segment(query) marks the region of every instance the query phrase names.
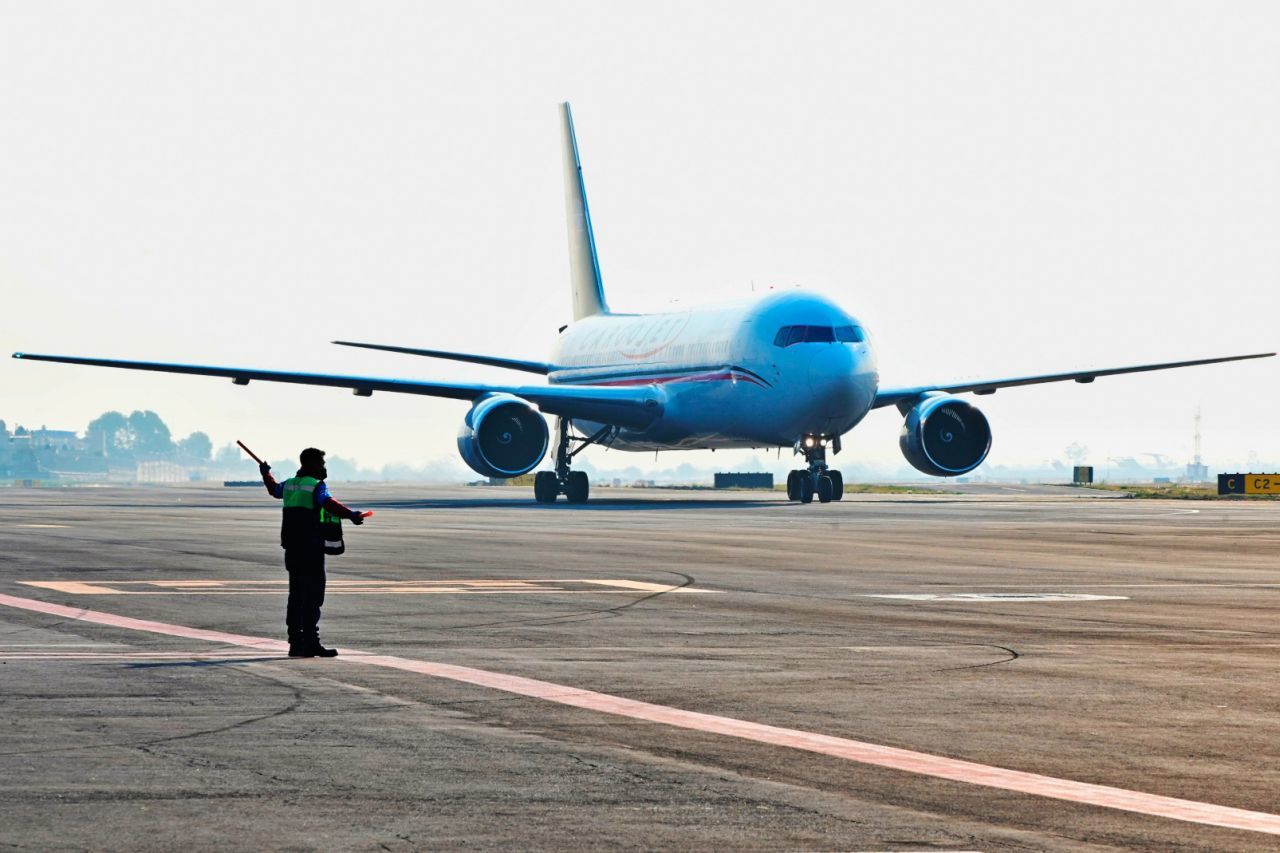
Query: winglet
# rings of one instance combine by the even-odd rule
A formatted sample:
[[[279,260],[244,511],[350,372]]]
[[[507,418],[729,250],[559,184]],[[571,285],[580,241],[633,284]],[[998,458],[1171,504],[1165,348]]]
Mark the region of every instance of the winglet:
[[[565,102],[560,105],[566,208],[574,320],[608,312],[604,294],[572,117],[569,103]]]

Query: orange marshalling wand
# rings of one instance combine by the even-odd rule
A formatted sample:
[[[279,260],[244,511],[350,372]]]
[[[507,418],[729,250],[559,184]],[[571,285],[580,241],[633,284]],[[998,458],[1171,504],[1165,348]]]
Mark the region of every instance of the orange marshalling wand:
[[[261,465],[263,461],[241,441],[237,440],[236,442],[253,460]]]

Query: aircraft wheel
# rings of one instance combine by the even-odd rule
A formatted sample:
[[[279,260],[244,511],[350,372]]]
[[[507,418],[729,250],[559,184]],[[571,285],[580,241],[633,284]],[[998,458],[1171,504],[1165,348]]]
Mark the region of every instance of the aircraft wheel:
[[[536,502],[542,504],[555,503],[559,490],[559,485],[555,473],[548,471],[540,471],[535,474],[534,487],[534,494]]]
[[[806,476],[799,476],[797,480],[798,499],[801,503],[806,504],[811,503],[814,497],[814,486],[812,477]]]
[[[799,472],[795,470],[788,472],[786,488],[787,497],[789,501],[797,501],[799,498],[797,483]]]
[[[844,494],[844,486],[842,472],[833,470],[826,472],[832,483],[832,500],[838,501],[841,500]]]
[[[821,503],[828,503],[832,500],[833,490],[833,483],[829,476],[824,474],[818,477],[817,497]]]
[[[589,481],[588,476],[585,472],[577,471],[571,471],[568,475],[565,491],[568,502],[578,504],[584,503],[588,500],[589,492]]]

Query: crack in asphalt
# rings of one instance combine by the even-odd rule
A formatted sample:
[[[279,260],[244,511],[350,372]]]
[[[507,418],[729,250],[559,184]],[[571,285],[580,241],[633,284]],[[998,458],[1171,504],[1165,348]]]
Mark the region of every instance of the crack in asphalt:
[[[599,618],[611,618],[622,615],[624,611],[677,590],[693,585],[697,580],[692,576],[681,572],[667,571],[661,573],[673,575],[681,579],[681,582],[668,588],[652,592],[634,599],[623,604],[605,608],[577,610],[558,616],[527,619],[507,620],[485,623],[450,626],[450,630],[464,630],[469,629],[511,627],[522,625],[544,625],[583,621]]]
[[[218,734],[273,719],[295,711],[303,702],[302,691],[268,675],[242,667],[233,667],[232,670],[288,688],[293,695],[293,700],[287,706],[268,713],[242,720],[229,724],[166,737],[98,744],[83,744],[39,750],[27,750],[0,753],[0,757],[27,755],[37,755],[94,750],[108,748],[120,748],[133,749]]]

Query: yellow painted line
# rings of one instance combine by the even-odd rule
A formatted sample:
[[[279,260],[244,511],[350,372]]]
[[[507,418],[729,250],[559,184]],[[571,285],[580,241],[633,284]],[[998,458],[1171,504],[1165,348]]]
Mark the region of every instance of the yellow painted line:
[[[105,586],[78,582],[49,581],[45,582],[35,581],[22,581],[21,584],[52,590],[69,594],[98,595],[110,595],[123,594],[119,591]]]

